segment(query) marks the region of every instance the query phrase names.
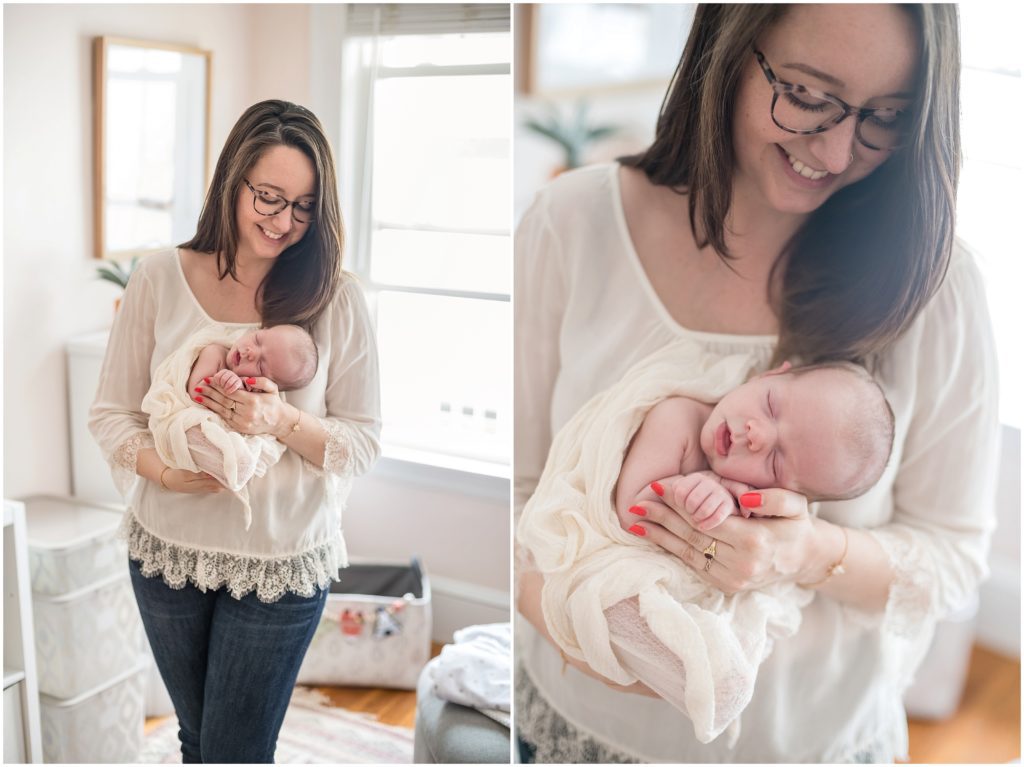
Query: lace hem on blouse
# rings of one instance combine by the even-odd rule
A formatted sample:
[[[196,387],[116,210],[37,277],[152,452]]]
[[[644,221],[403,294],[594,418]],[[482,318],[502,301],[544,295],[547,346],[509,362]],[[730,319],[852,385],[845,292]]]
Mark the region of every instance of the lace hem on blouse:
[[[521,664],[517,664],[515,692],[515,724],[519,737],[536,750],[532,760],[539,764],[638,763],[638,759],[601,742],[568,721],[556,711],[542,695]],[[906,742],[891,733],[875,731],[869,734],[862,741],[838,747],[826,761],[834,763],[890,763],[896,758],[895,754],[903,754],[900,758],[906,758]]]
[[[114,452],[110,459],[113,480],[116,488],[124,498],[128,496],[132,486],[138,478],[137,471],[138,450],[155,446],[151,433],[140,431],[121,444]]]
[[[345,475],[351,472],[351,457],[352,453],[350,441],[344,424],[338,420],[327,418],[317,418],[329,435],[325,446],[323,467],[318,466],[303,457],[305,467],[318,476],[329,474]]]
[[[570,723],[554,710],[535,686],[523,667],[519,665],[517,669],[515,691],[515,726],[520,737],[535,749],[533,761],[539,764],[632,763],[638,763],[638,760],[599,741]]]
[[[309,597],[335,580],[339,569],[348,565],[345,548],[340,538],[325,543],[311,550],[290,556],[276,557],[247,556],[197,549],[167,542],[146,531],[130,511],[125,514],[118,536],[127,541],[130,558],[141,563],[141,573],[148,578],[160,574],[169,588],[182,589],[189,581],[201,591],[213,590],[226,586],[232,597],[239,599],[254,591],[261,602],[274,603],[287,592]]]

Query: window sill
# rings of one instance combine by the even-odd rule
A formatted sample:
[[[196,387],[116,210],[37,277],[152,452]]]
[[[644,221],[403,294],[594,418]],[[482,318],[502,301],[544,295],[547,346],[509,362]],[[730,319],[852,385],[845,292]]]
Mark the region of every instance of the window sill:
[[[511,496],[510,477],[510,467],[506,464],[500,464],[389,445],[384,444],[382,451],[382,456],[373,469],[373,473],[378,476],[450,492],[473,496],[508,504]]]

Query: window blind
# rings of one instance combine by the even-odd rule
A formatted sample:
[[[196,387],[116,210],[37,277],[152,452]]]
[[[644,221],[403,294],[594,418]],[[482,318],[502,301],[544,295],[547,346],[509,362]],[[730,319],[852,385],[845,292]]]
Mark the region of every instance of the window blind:
[[[346,36],[368,36],[376,34],[387,36],[423,34],[507,32],[510,28],[510,4],[350,4],[348,8]]]

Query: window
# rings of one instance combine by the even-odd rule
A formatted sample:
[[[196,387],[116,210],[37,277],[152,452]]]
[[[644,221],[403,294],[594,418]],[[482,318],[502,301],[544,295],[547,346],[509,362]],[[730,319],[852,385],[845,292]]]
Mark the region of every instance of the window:
[[[390,6],[373,13],[374,6],[352,6],[343,54],[342,120],[343,148],[343,203],[349,235],[349,267],[361,276],[375,316],[380,353],[384,454],[499,476],[508,476],[512,428],[509,383],[511,379],[511,49],[507,7],[493,6],[497,18],[486,20],[463,18],[464,6]],[[425,20],[426,8],[442,14]]]
[[[960,4],[962,42],[961,121],[964,161],[958,193],[957,234],[978,254],[979,265],[985,277],[1000,366],[1000,421],[1019,429],[1024,421],[1019,390],[1024,367],[1019,354],[1020,300],[1016,293],[1024,278],[1024,268],[1020,256],[1019,232],[1022,180],[1020,137],[1024,108],[1019,49],[1020,11],[1013,5]]]

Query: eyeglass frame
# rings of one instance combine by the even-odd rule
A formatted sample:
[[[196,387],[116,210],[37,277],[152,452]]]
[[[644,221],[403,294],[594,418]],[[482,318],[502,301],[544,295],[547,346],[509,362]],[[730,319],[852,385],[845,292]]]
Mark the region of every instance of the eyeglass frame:
[[[866,141],[861,134],[861,126],[865,119],[879,113],[891,113],[902,114],[907,111],[889,107],[875,108],[854,107],[834,95],[782,80],[775,75],[762,52],[752,48],[754,54],[773,91],[773,95],[770,112],[774,124],[784,131],[798,135],[814,135],[822,133],[836,126],[851,115],[856,115],[855,136],[858,142],[871,150],[893,152],[906,145],[902,142],[892,147],[878,147]],[[831,103],[843,110],[840,115],[811,130],[798,130],[786,127],[779,122],[774,113],[775,106],[780,95],[785,93],[802,93]]]
[[[291,216],[297,223],[306,224],[311,223],[315,217],[315,212],[311,211],[308,220],[304,221],[296,216],[297,207],[301,201],[291,201],[281,195],[275,194],[284,202],[283,206],[273,213],[263,213],[256,208],[256,202],[260,192],[243,176],[243,181],[249,189],[254,195],[253,203],[254,211],[262,216],[269,217],[278,215],[286,209],[291,207]]]

